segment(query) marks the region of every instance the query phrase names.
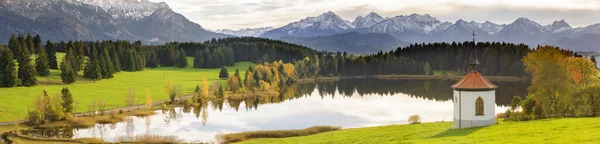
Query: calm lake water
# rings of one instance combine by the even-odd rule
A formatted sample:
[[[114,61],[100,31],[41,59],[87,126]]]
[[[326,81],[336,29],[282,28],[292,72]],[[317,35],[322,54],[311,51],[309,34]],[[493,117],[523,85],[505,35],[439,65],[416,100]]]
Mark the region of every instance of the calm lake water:
[[[169,111],[157,111],[156,115],[145,117],[130,117],[124,122],[113,124],[99,124],[92,128],[52,130],[44,133],[45,137],[67,137],[78,138],[95,137],[108,141],[112,141],[133,136],[146,134],[173,135],[186,142],[216,142],[216,135],[227,133],[262,130],[300,129],[318,125],[340,126],[345,128],[363,127],[396,124],[407,124],[408,116],[419,114],[423,122],[447,121],[453,118],[452,90],[448,87],[456,80],[397,80],[359,79],[357,80],[343,80],[334,82],[318,83],[304,83],[282,90],[281,95],[268,99],[248,99],[240,101],[227,101],[212,104],[205,109],[179,108]],[[496,91],[496,113],[505,111],[513,96],[522,96],[526,94],[527,83],[519,82],[493,82],[501,87]]]

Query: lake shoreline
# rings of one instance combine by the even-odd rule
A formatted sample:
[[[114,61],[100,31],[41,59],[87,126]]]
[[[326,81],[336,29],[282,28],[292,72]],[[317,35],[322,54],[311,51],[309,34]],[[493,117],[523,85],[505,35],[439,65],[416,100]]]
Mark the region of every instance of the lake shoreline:
[[[361,79],[370,78],[390,80],[426,80],[430,79],[441,80],[459,80],[463,78],[463,76],[450,76],[430,75],[375,75],[371,76],[330,76],[326,77],[308,78],[297,80],[300,82],[322,82],[337,81],[347,79]],[[513,82],[526,80],[527,79],[517,77],[515,76],[486,76],[487,79],[491,81],[506,81]]]
[[[463,78],[463,76],[451,76],[429,75],[375,75],[371,76],[328,76],[326,77],[320,76],[316,78],[307,78],[296,80],[300,83],[323,82],[333,82],[342,80],[347,79],[361,79],[370,78],[390,80],[425,80],[429,79],[436,80],[459,80]],[[526,79],[513,76],[486,76],[487,80],[496,81],[507,81],[511,82],[522,81]],[[143,107],[143,105],[135,105],[137,106],[125,107],[119,107],[113,108],[106,110],[107,112],[116,110],[116,111],[120,110],[139,109]],[[23,120],[18,120],[16,121],[10,121],[0,122],[0,126],[5,125],[12,125],[16,123],[23,123]],[[153,102],[153,106],[159,106],[163,103],[169,99],[158,101]],[[78,112],[73,116],[79,117],[91,112],[87,111],[85,112]],[[192,95],[190,94],[188,95],[179,97],[178,99],[192,98]],[[245,93],[242,95],[255,95],[255,93],[264,93],[258,91],[257,92]]]

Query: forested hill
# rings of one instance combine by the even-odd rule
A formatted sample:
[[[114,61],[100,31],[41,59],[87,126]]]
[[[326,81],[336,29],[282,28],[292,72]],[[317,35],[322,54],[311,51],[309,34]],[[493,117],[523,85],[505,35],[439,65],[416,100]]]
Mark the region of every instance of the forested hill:
[[[473,48],[473,42],[468,42],[458,43],[455,42],[451,43],[440,43],[418,44],[414,44],[404,47],[399,48],[393,52],[397,56],[410,58],[410,59],[421,62],[428,62],[434,70],[451,70],[464,71],[468,70],[468,62],[471,56],[477,57],[480,63],[478,70],[485,75],[518,76],[526,75],[521,59],[528,53],[532,51],[527,45],[523,44],[481,42],[477,43],[476,48]]]
[[[296,60],[300,60],[306,57],[310,57],[315,58],[318,52],[308,47],[276,40],[253,37],[229,37],[231,38],[213,39],[202,43],[194,42],[186,42],[182,43],[178,42],[167,43],[166,46],[172,46],[182,48],[188,56],[196,56],[196,53],[203,53],[204,55],[209,51],[215,52],[215,50],[222,49],[230,49],[232,50],[235,61],[251,61],[256,63],[271,62],[281,60],[285,62],[293,62]]]
[[[406,74],[429,75],[433,74],[433,70],[448,70],[463,73],[468,72],[469,68],[468,63],[472,55],[477,57],[480,63],[478,70],[485,75],[500,76],[528,76],[522,63],[523,57],[534,50],[523,44],[479,42],[473,49],[473,42],[451,43],[418,43],[387,52],[380,52],[375,54],[362,56],[355,56],[344,53],[322,53],[320,61],[320,74],[328,76],[333,75],[347,76],[362,75],[381,75]],[[561,50],[566,54],[579,57],[575,52],[567,50]]]

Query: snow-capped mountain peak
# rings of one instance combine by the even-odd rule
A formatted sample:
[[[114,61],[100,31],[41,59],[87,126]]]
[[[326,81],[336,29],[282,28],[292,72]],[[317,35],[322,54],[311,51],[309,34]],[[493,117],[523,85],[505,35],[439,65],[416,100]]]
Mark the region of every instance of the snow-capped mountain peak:
[[[478,27],[484,31],[491,35],[496,33],[500,31],[506,25],[501,25],[493,23],[489,21],[485,21],[484,23],[479,23],[475,21],[471,21],[470,23]]]
[[[511,25],[527,27],[534,27],[541,28],[542,26],[538,23],[523,17],[521,17],[519,18],[509,25]]]
[[[379,22],[383,21],[385,19],[378,14],[374,12],[372,12],[370,13],[364,17],[360,16],[359,16],[351,23],[357,28],[369,28]]]
[[[512,23],[504,27],[502,31],[515,34],[523,33],[526,35],[531,36],[543,33],[547,31],[547,30],[538,23],[530,20],[526,18],[520,17]]]
[[[328,35],[341,33],[346,32],[353,31],[355,27],[353,26],[351,22],[344,20],[333,12],[329,11],[327,12],[315,17],[308,17],[273,30],[265,32],[262,36],[270,38],[278,38],[286,36],[298,36],[303,37],[324,35]]]
[[[157,3],[146,0],[76,0],[76,1],[87,4],[100,7],[100,8],[110,14],[113,18],[120,19],[132,19],[137,20],[150,15],[159,9],[170,9],[168,5],[163,2]]]
[[[437,29],[437,27],[443,24],[442,22],[427,14],[423,15],[416,14],[412,14],[408,16],[398,16],[386,19],[376,24],[370,28],[370,32],[381,33],[399,33],[403,32],[420,33],[429,33]]]
[[[557,33],[569,30],[573,29],[572,28],[568,23],[566,23],[564,19],[563,19],[559,21],[555,21],[550,25],[546,26],[548,30],[552,31],[553,33]]]
[[[286,26],[284,27],[295,28],[300,28],[313,27],[322,29],[331,28],[337,28],[346,30],[348,29],[352,29],[353,27],[349,22],[345,21],[340,17],[331,11],[322,14],[316,17],[308,17],[299,21]]]
[[[465,25],[470,24],[472,24],[468,22],[463,20],[464,19],[460,19],[456,21],[455,24]]]
[[[223,29],[215,30],[214,32],[226,34],[238,36],[258,36],[262,34],[267,31],[274,29],[273,27],[264,27],[260,28],[256,28],[252,29],[253,28],[248,28],[236,30]]]

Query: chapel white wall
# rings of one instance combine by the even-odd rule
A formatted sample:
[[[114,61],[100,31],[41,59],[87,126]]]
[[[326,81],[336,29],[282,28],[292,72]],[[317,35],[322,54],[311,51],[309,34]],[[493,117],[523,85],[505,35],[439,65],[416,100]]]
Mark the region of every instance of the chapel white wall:
[[[495,99],[495,90],[485,91],[460,91],[454,90],[454,121],[455,128],[459,128],[459,123],[458,121],[460,117],[463,121],[460,127],[462,128],[476,126],[481,126],[494,124],[491,122],[495,122],[495,106],[496,108]],[[475,116],[476,109],[475,104],[476,106],[476,99],[480,96],[484,102],[484,116]],[[459,111],[460,108],[463,111]]]

